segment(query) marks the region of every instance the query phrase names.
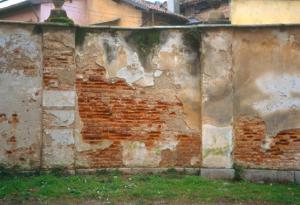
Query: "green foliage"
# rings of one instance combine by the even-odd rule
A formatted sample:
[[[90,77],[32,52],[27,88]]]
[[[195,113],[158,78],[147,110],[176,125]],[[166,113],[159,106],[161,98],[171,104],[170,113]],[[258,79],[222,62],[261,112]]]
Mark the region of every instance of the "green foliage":
[[[84,43],[85,37],[87,33],[84,29],[80,28],[76,28],[75,39],[76,46],[77,45],[82,45]]]
[[[174,168],[170,168],[168,169],[164,172],[162,173],[167,174],[172,174],[170,175],[178,174],[177,170]]]
[[[47,19],[47,22],[56,23],[60,23],[68,25],[74,25],[74,24],[73,20],[67,17],[63,16],[54,16],[56,17],[51,17]]]
[[[15,176],[20,174],[20,170],[21,170],[19,166],[17,165],[12,166],[8,166],[3,164],[0,164],[0,176],[3,177],[8,177]]]
[[[137,47],[139,56],[143,63],[145,63],[147,57],[155,46],[160,43],[160,32],[157,30],[153,30],[143,30],[133,31],[131,35],[129,36],[130,42],[131,40],[136,47]]]
[[[25,171],[18,165],[10,166],[2,164],[0,164],[0,178],[12,177],[23,176],[36,176],[40,174],[40,169],[38,168],[34,168],[30,170],[26,171]]]
[[[32,32],[34,35],[38,35],[42,34],[43,30],[42,31],[42,26],[40,25],[35,25]]]
[[[124,175],[118,175],[110,174],[87,176],[82,175],[76,176],[59,177],[52,175],[45,175],[25,177],[24,176],[6,177],[0,180],[0,199],[11,199],[20,201],[30,199],[34,199],[40,202],[56,199],[74,199],[78,200],[95,199],[102,201],[114,203],[139,200],[139,204],[145,204],[154,200],[184,201],[188,204],[197,203],[197,202],[214,204],[225,199],[228,202],[237,203],[251,202],[248,204],[265,204],[264,201],[268,204],[274,203],[279,204],[300,204],[300,187],[296,185],[264,184],[254,184],[242,181],[238,182],[233,182],[218,180],[213,181],[202,178],[198,176],[187,176],[182,174],[180,178],[172,177],[165,175],[132,175],[128,176]]]
[[[186,29],[184,33],[184,42],[186,45],[190,45],[193,49],[195,49],[199,50],[200,46],[201,31],[200,28],[188,28],[190,29]]]
[[[235,171],[234,180],[239,181],[243,180],[242,179],[242,177],[244,170],[244,168],[242,166],[235,163],[234,165],[233,163],[233,168]]]
[[[68,175],[68,171],[66,167],[62,166],[57,166],[53,167],[50,171],[50,175],[51,174],[55,176],[66,176]]]

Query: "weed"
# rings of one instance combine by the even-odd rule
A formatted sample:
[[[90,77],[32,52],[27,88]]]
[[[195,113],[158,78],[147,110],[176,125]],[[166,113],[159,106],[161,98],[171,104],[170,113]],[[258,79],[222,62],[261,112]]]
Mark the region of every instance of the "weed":
[[[234,180],[239,181],[243,180],[242,179],[242,177],[244,170],[244,168],[242,166],[235,163],[234,165],[233,163],[233,169],[235,170],[234,179]]]
[[[109,171],[105,169],[99,169],[101,170],[96,170],[96,174],[99,175],[108,175],[109,173]]]
[[[50,175],[51,174],[55,176],[66,176],[68,175],[68,171],[66,167],[62,166],[57,166],[53,167],[50,171]]]

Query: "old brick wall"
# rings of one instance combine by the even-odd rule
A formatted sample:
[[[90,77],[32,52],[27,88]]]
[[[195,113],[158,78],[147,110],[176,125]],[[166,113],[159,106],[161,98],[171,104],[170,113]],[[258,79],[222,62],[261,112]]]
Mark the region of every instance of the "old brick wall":
[[[186,167],[231,168],[234,163],[251,168],[284,169],[298,170],[300,166],[300,59],[300,31],[299,27],[240,28],[165,29],[135,30],[81,28],[75,32],[76,28],[60,26],[1,23],[0,37],[0,164],[7,166],[19,165],[24,170],[40,168],[47,169],[59,166],[64,166],[71,170],[78,169],[124,167]]]
[[[182,32],[176,30],[167,32],[158,32],[158,41],[149,52],[144,65],[138,52],[137,44],[131,44],[129,38],[132,33],[124,32],[116,32],[86,33],[84,42],[77,51],[77,68],[76,87],[78,99],[78,120],[80,120],[80,127],[76,133],[77,146],[76,166],[80,168],[100,167],[199,167],[201,163],[201,126],[200,118],[201,114],[200,93],[200,69],[197,64],[199,60],[197,51],[189,45],[184,43],[184,36]],[[177,62],[173,61],[177,58]]]
[[[74,136],[75,114],[76,97],[75,90],[75,75],[76,71],[75,58],[75,40],[74,29],[66,28],[44,27],[43,32],[43,101],[42,105],[43,109],[43,130],[42,167],[47,169],[58,166],[66,167],[70,169],[74,169],[75,161],[75,145]]]

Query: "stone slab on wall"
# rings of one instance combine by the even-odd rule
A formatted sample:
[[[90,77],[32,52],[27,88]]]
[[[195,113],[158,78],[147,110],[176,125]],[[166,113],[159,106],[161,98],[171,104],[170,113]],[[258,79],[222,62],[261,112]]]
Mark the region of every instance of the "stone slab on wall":
[[[40,165],[41,134],[42,130],[41,125],[41,107],[42,85],[42,49],[41,45],[42,39],[40,34],[36,33],[36,26],[23,26],[21,27],[13,25],[5,24],[0,27],[0,117],[0,164],[7,166],[17,166],[24,170],[37,169]]]
[[[235,170],[234,169],[222,168],[201,168],[201,169],[200,173],[202,177],[209,179],[221,179],[230,180],[234,179],[235,174]]]

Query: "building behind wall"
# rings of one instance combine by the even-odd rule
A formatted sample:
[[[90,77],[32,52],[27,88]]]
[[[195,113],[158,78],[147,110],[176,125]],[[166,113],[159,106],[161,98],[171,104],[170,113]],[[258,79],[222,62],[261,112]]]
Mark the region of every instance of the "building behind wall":
[[[213,8],[211,0],[181,0],[180,3],[180,13],[185,16],[199,21],[199,23],[207,23],[209,20],[211,12],[219,12],[225,17],[223,18],[221,23],[229,23],[230,17],[230,1],[228,0],[218,0],[219,4],[221,5],[217,7],[219,8]]]
[[[231,20],[232,24],[240,25],[251,24],[300,24],[300,0],[232,0],[231,9]]]
[[[63,7],[66,11],[69,17],[74,20],[75,23],[81,25],[109,25],[130,27],[134,27],[154,25],[180,25],[185,24],[188,20],[184,16],[175,13],[169,12],[158,3],[152,3],[142,0],[137,1],[135,0],[73,0],[71,1],[66,1]],[[49,0],[22,0],[17,3],[11,0],[7,0],[0,3],[0,20],[9,20],[31,22],[44,22],[49,17],[50,11],[53,7]]]

